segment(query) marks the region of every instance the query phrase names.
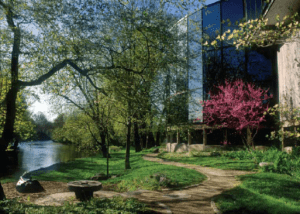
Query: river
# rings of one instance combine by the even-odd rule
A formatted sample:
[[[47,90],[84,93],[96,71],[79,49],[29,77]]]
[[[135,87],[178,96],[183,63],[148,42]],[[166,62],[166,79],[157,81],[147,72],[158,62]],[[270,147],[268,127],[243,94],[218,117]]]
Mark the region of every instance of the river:
[[[51,141],[43,141],[23,142],[19,143],[18,162],[18,166],[14,171],[12,175],[13,177],[17,178],[25,172],[34,171],[38,169],[48,167],[57,163],[62,162],[66,162],[71,161],[77,158],[93,156],[94,154],[81,151],[82,152],[76,151],[76,146],[72,145],[67,145],[59,143],[54,142],[50,140]]]

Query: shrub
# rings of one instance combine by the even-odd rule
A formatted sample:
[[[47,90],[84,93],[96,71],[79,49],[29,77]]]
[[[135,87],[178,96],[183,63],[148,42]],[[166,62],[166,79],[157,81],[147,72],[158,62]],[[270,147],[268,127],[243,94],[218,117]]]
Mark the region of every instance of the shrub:
[[[224,156],[228,157],[229,158],[241,160],[246,160],[253,159],[254,157],[254,153],[252,152],[247,151],[249,150],[243,150],[239,151],[233,151],[225,153]]]
[[[283,152],[274,147],[273,147],[268,150],[264,152],[262,151],[257,150],[251,151],[246,150],[226,153],[224,156],[234,159],[243,160],[253,160],[257,165],[261,162],[273,162],[274,164],[275,165],[271,165],[262,167],[262,171],[265,172],[273,172],[283,174],[287,174],[292,175],[292,172],[299,170],[299,156],[294,155],[290,155],[285,152]],[[298,151],[295,151],[295,154],[298,154]]]
[[[300,157],[300,147],[298,146],[296,147],[294,147],[291,154],[293,157],[298,158]]]
[[[109,148],[110,152],[117,152],[121,150],[122,148],[123,147],[114,146],[110,146]]]

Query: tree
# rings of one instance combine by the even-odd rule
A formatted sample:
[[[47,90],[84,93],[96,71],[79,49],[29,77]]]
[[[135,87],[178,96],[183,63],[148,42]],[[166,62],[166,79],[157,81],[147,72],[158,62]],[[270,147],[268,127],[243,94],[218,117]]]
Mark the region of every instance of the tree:
[[[300,17],[297,11],[292,15],[287,15],[283,17],[276,15],[276,23],[273,25],[269,25],[269,20],[260,16],[259,18],[246,21],[244,19],[239,22],[234,23],[240,28],[232,31],[230,29],[223,33],[223,35],[218,35],[215,40],[211,41],[207,40],[204,44],[206,46],[210,46],[217,47],[218,41],[223,42],[234,45],[237,49],[254,48],[261,47],[263,48],[285,43],[290,42],[299,41],[299,36],[298,32],[300,27]],[[232,23],[228,20],[223,20],[222,23],[226,24],[231,27]]]
[[[17,102],[18,94],[24,87],[38,85],[53,75],[62,68],[69,65],[74,67],[84,74],[86,71],[79,69],[71,55],[67,56],[66,53],[72,53],[72,45],[64,43],[67,39],[63,37],[64,33],[57,27],[56,22],[58,22],[67,14],[61,14],[64,2],[60,1],[51,2],[40,0],[39,2],[17,1],[10,0],[8,1],[0,0],[0,12],[2,31],[1,37],[2,41],[1,46],[2,51],[1,54],[3,59],[1,62],[3,71],[5,71],[10,80],[10,84],[7,91],[4,102],[6,111],[4,127],[0,141],[0,151],[2,154],[14,137],[14,128],[16,116]],[[32,28],[36,28],[38,34],[32,32]],[[73,14],[79,11],[77,9]],[[59,38],[58,34],[62,35]]]
[[[53,125],[42,112],[37,112],[39,113],[35,114],[32,116],[34,124],[35,124],[35,128],[37,135],[37,140],[50,140],[51,134],[53,129]]]
[[[21,90],[17,97],[16,102],[16,118],[14,126],[14,130],[15,134],[14,138],[15,141],[26,140],[32,138],[35,133],[34,129],[34,125],[31,116],[31,114],[28,109],[29,104],[25,101],[28,96],[26,90]],[[1,114],[0,115],[0,133],[2,133],[5,122],[6,117],[5,98],[9,89],[10,81],[7,77],[3,75],[3,76],[0,77],[0,110]]]
[[[241,134],[243,129],[247,128],[247,139],[242,135],[247,144],[245,143],[248,147],[252,146],[254,150],[254,144],[253,139],[255,136],[261,122],[265,121],[264,116],[265,118],[264,112],[268,111],[268,103],[262,103],[267,100],[273,97],[267,94],[268,90],[263,90],[259,88],[255,88],[254,84],[245,84],[242,80],[238,80],[230,84],[226,79],[225,86],[217,86],[219,92],[215,94],[209,93],[211,99],[203,102],[202,106],[204,107],[204,111],[203,109],[205,123],[210,126],[214,126],[217,125],[222,127],[233,128]],[[256,129],[256,133],[252,136],[253,129],[257,128]]]
[[[119,102],[120,112],[123,118],[119,122],[124,124],[127,129],[126,146],[125,169],[130,169],[129,159],[130,153],[132,122],[134,127],[136,147],[139,144],[138,129],[137,123],[143,123],[147,117],[151,115],[152,104],[150,92],[156,77],[161,70],[167,66],[170,61],[179,60],[174,58],[175,54],[170,51],[166,54],[167,48],[171,49],[173,42],[173,35],[168,31],[169,25],[169,21],[173,17],[166,17],[165,14],[154,7],[142,7],[138,9],[136,1],[131,1],[130,7],[124,8],[114,7],[119,11],[114,14],[120,14],[121,19],[115,20],[117,25],[123,27],[119,30],[120,34],[113,37],[118,43],[116,44],[121,44],[118,48],[122,50],[121,53],[112,55],[114,62],[118,65],[116,69],[108,70],[103,75],[108,81],[113,92],[113,97]]]
[[[86,78],[81,76],[77,76],[75,72],[71,69],[67,69],[63,74],[63,78],[68,79],[67,83],[63,86],[60,84],[52,84],[47,87],[52,93],[56,99],[60,97],[65,100],[68,104],[62,102],[62,105],[71,107],[75,107],[79,113],[77,114],[85,114],[89,119],[82,119],[86,117],[81,116],[81,122],[86,121],[87,130],[92,138],[94,143],[101,147],[103,157],[108,157],[108,151],[106,143],[106,138],[110,131],[111,112],[114,108],[114,104],[110,98],[111,94],[104,95],[100,93],[90,84],[86,82]],[[91,77],[95,83],[101,82],[101,85],[104,87],[105,81],[100,77],[98,77],[98,81],[95,76]],[[59,129],[55,131],[57,138],[59,133]],[[93,129],[96,128],[96,131]]]
[[[96,72],[100,73],[104,70],[115,69],[123,69],[130,73],[136,73],[134,69],[127,67],[123,64],[115,64],[114,60],[114,56],[119,54],[123,51],[133,47],[126,44],[121,48],[114,49],[113,43],[117,43],[111,35],[112,28],[106,30],[107,26],[114,26],[115,30],[114,35],[122,36],[118,30],[120,26],[116,26],[115,18],[119,18],[118,14],[112,12],[115,7],[110,7],[109,1],[83,1],[79,0],[71,1],[50,1],[44,0],[34,1],[12,0],[0,0],[0,15],[2,31],[1,37],[3,42],[1,44],[2,64],[11,80],[11,83],[5,98],[6,113],[4,127],[0,141],[0,152],[3,153],[14,136],[14,127],[16,115],[16,100],[20,89],[30,86],[39,85],[47,80],[67,66],[71,67],[83,76],[85,76],[90,83],[102,93],[107,94],[101,87],[97,87],[89,77]],[[124,8],[131,4],[131,1],[113,1]],[[186,7],[189,5],[181,3],[179,0],[175,2],[176,6]],[[164,10],[164,6],[169,1],[160,1],[161,9]],[[134,16],[131,20],[135,25],[138,21]],[[142,74],[143,69],[137,72],[137,74]],[[123,17],[126,21],[128,17]],[[107,60],[103,64],[103,59]],[[37,33],[32,30],[36,29]]]

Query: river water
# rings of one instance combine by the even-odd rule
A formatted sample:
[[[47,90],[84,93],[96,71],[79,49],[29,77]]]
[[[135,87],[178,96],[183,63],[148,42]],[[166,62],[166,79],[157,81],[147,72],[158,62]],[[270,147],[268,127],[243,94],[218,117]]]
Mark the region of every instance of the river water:
[[[34,171],[41,168],[46,168],[57,163],[62,162],[66,162],[71,161],[77,158],[93,156],[94,154],[81,151],[82,152],[76,151],[76,146],[72,145],[67,145],[59,143],[54,142],[50,140],[51,141],[43,141],[23,142],[19,143],[18,164],[17,168],[14,171],[12,175],[13,177],[17,178],[25,172]]]

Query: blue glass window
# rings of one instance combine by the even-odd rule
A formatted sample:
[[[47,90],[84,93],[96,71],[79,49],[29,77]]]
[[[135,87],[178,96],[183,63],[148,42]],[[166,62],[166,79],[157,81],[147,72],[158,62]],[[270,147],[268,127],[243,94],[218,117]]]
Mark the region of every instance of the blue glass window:
[[[221,5],[222,9],[222,15],[221,19],[226,21],[223,25],[223,30],[222,34],[228,30],[230,29],[232,33],[233,30],[238,28],[238,25],[235,25],[236,22],[239,21],[244,18],[244,13],[243,9],[244,5],[243,0],[228,0],[226,1],[222,1]],[[227,20],[230,20],[231,24],[229,27],[228,24]],[[224,45],[227,45],[226,41],[225,43],[224,41]]]
[[[208,6],[207,7],[206,9],[203,9],[203,36],[205,40],[209,39],[211,41],[215,39],[218,34],[219,36],[220,32],[220,22],[221,24],[220,15],[220,4],[219,2]]]

